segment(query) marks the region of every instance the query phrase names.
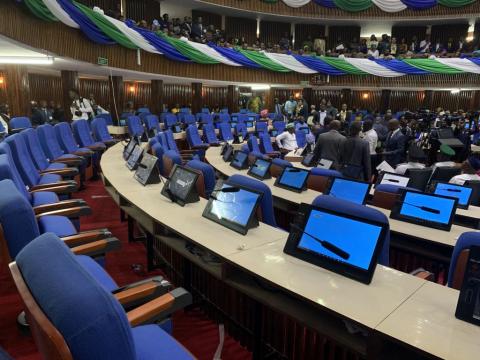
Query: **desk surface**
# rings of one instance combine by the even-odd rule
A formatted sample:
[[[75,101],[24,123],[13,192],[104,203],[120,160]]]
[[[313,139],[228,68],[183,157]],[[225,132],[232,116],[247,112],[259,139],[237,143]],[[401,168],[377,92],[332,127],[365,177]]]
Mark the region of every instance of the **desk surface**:
[[[378,331],[414,347],[443,359],[474,359],[479,357],[480,351],[480,327],[457,319],[454,315],[459,294],[459,291],[433,283],[427,282],[377,327]]]

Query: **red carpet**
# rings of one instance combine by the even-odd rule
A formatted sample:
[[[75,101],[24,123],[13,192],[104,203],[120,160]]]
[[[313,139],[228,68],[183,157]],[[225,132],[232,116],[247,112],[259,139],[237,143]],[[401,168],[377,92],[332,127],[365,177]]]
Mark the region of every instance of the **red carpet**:
[[[158,272],[142,275],[138,275],[131,270],[131,264],[142,264],[146,269],[146,257],[144,245],[140,243],[127,243],[127,227],[126,222],[121,224],[119,210],[117,206],[105,191],[101,181],[90,182],[84,191],[78,193],[76,196],[87,201],[93,211],[92,216],[82,218],[82,230],[93,229],[107,227],[122,241],[122,250],[107,254],[107,270],[120,286],[146,277],[161,274]],[[35,360],[40,358],[31,336],[22,334],[16,326],[16,317],[22,310],[21,300],[9,275],[3,265],[0,276],[0,344],[13,358],[21,360]],[[211,321],[199,310],[177,313],[174,318],[174,335],[196,358],[208,360],[212,359],[219,342],[218,325]],[[230,337],[226,335],[221,359],[243,360],[251,358],[251,354]]]

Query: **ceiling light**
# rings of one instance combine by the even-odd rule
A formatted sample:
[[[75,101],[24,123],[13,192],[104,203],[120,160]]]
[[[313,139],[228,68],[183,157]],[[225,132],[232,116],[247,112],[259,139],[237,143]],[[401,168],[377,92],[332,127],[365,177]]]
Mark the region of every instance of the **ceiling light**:
[[[0,64],[19,64],[42,65],[49,65],[53,64],[55,58],[46,56],[42,57],[19,56],[0,56]]]
[[[456,94],[460,93],[460,89],[453,89],[449,92],[451,92],[451,94]]]
[[[252,90],[268,90],[270,89],[270,85],[266,84],[251,84],[250,87]]]

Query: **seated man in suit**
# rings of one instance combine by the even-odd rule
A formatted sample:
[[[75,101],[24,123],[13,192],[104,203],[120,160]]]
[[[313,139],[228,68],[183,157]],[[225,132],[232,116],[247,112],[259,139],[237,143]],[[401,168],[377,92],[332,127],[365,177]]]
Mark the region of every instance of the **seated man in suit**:
[[[458,185],[463,186],[466,181],[480,181],[480,177],[477,173],[480,169],[480,159],[472,156],[466,160],[462,163],[461,167],[462,173],[453,177],[449,182]]]
[[[48,123],[52,123],[53,121],[53,115],[51,111],[48,107],[47,105],[47,101],[43,100],[39,101],[39,106],[36,106],[36,102],[35,104],[32,108],[32,115],[31,120],[32,124],[34,127]]]
[[[329,131],[318,136],[316,145],[314,149],[314,157],[316,161],[323,159],[327,159],[333,161],[333,168],[338,169],[340,164],[342,149],[343,151],[343,146],[346,139],[345,136],[341,135],[339,132],[341,125],[340,121],[336,120],[332,120],[329,125]]]
[[[385,146],[383,154],[385,156],[385,160],[393,167],[399,164],[404,156],[405,152],[405,147],[406,139],[400,129],[400,125],[398,119],[391,119],[388,123],[388,127],[389,131],[385,142]]]
[[[415,169],[421,169],[425,168],[425,164],[422,162],[426,161],[426,156],[424,152],[420,147],[413,143],[409,146],[408,157],[408,162],[400,164],[394,169],[397,174],[404,175],[408,169],[412,168]]]

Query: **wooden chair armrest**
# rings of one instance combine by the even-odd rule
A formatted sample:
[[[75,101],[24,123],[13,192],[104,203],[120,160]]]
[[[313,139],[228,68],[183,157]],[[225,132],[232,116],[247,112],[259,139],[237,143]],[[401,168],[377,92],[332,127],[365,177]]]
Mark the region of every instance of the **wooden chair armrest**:
[[[72,252],[76,255],[98,256],[104,255],[106,253],[111,251],[120,249],[121,243],[119,239],[115,238],[105,239],[96,241],[81,245],[71,248]]]
[[[123,287],[112,292],[116,299],[121,303],[124,308],[129,308],[136,307],[152,300],[167,293],[173,286],[161,276],[156,277],[140,281]]]
[[[201,150],[208,149],[210,146],[207,144],[199,144],[201,145],[192,146],[191,149],[194,150]]]
[[[51,161],[51,163],[62,163],[72,167],[77,167],[81,165],[83,163],[84,159],[82,158],[66,158],[64,159],[56,159]]]
[[[60,187],[71,190],[67,192],[72,192],[77,190],[77,185],[75,181],[60,181],[55,183],[42,184],[36,185],[30,188],[30,192],[43,191],[50,191],[55,192],[55,190],[51,190]]]
[[[422,268],[420,268],[411,272],[410,274],[416,277],[429,281],[434,281],[434,274]]]
[[[104,239],[111,238],[113,234],[107,229],[100,229],[96,230],[93,230],[81,232],[77,234],[69,236],[63,237],[62,240],[69,246],[77,246],[77,245]]]
[[[94,152],[92,151],[87,151],[89,152],[83,151],[77,151],[73,152],[73,156],[74,155],[85,157],[90,157],[92,156]]]
[[[36,218],[39,219],[44,216],[59,216],[74,217],[76,218],[81,216],[90,215],[92,212],[90,207],[86,206],[79,206],[75,207],[72,207],[64,209],[59,209],[36,214]]]
[[[73,167],[69,167],[64,169],[59,169],[45,170],[40,172],[41,175],[46,174],[57,174],[66,177],[73,177],[77,175],[78,175],[79,171],[77,168]]]
[[[40,205],[33,207],[35,214],[40,214],[45,212],[57,210],[70,208],[82,206],[88,207],[87,203],[83,200],[79,199],[71,199],[73,200],[68,200],[57,202],[58,203]]]

